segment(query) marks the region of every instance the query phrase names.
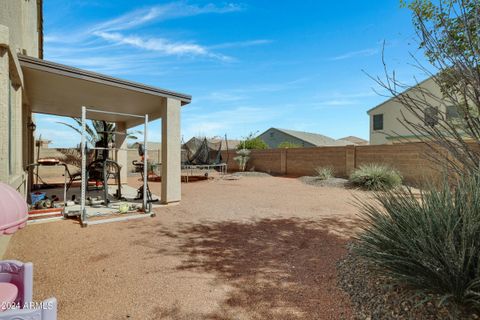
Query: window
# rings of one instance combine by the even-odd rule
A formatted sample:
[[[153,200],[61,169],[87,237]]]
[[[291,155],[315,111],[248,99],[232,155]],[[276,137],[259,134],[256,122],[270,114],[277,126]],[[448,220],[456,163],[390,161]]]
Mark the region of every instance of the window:
[[[271,138],[275,137],[274,136],[274,132],[272,131],[269,133]]]
[[[458,106],[447,106],[446,109],[446,119],[448,120],[452,120],[460,118],[460,113],[457,107]]]
[[[383,130],[383,114],[375,114],[377,115],[373,115],[373,130]]]
[[[427,126],[433,127],[438,124],[439,119],[438,116],[438,108],[436,107],[429,107],[425,109],[424,116],[424,124]]]

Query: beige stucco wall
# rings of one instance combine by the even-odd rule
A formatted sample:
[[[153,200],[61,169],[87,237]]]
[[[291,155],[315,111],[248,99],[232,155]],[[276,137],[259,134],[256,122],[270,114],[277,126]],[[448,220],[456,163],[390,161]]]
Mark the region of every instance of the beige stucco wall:
[[[24,175],[23,176],[24,153],[24,137],[27,120],[24,119],[22,93],[21,71],[16,56],[10,49],[9,43],[10,35],[9,29],[4,26],[0,25],[0,59],[0,181],[5,182],[18,189],[23,190],[22,186]]]
[[[20,53],[35,57],[39,57],[39,51],[40,23],[42,22],[37,19],[37,14],[38,4],[37,0],[2,0],[0,3],[0,25],[4,25],[10,29],[10,45],[13,52]]]
[[[30,108],[24,98],[23,74],[17,57],[18,53],[26,54],[37,58],[40,52],[39,45],[40,22],[37,18],[37,9],[40,2],[36,0],[2,0],[0,4],[0,181],[4,182],[23,192],[24,174],[25,165],[29,162],[32,156],[29,146],[33,138],[28,126],[31,121],[31,116]]]
[[[398,142],[398,139],[388,139],[387,136],[396,136],[411,137],[412,134],[405,125],[400,122],[404,117],[413,123],[423,123],[405,107],[395,99],[390,99],[376,108],[369,111],[370,123],[370,144],[374,145],[383,144],[389,144]],[[440,89],[432,79],[430,79],[420,84],[419,87],[427,90],[437,97],[442,97]],[[377,131],[373,130],[373,116],[378,114],[383,114],[383,130]],[[426,97],[427,100],[431,106],[438,107],[439,113],[445,113],[446,106],[448,103],[443,104],[430,97]],[[421,89],[412,88],[409,92],[403,93],[413,96],[418,95]]]

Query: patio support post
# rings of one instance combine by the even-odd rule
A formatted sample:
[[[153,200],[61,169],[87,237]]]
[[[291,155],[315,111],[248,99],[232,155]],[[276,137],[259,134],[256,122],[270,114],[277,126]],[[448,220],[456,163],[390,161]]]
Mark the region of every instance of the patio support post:
[[[148,114],[146,114],[144,120],[144,157],[143,162],[144,160],[143,167],[144,172],[143,187],[143,208],[144,212],[145,212],[149,211],[148,206],[148,191],[149,191],[147,186],[148,182],[148,129],[148,125],[149,119]]]
[[[118,164],[119,164],[121,168],[120,173],[120,177],[122,184],[127,184],[128,164],[127,144],[128,140],[126,135],[127,133],[126,122],[116,122],[116,127],[115,131],[117,132],[115,135],[115,148],[117,148],[116,153],[116,160]]]
[[[82,125],[81,130],[81,183],[81,210],[80,215],[81,213],[81,220],[83,224],[87,218],[85,204],[86,190],[88,182],[86,175],[86,155],[85,151],[86,143],[85,135],[86,125],[86,107],[82,105],[81,114],[81,121]]]
[[[167,98],[162,110],[161,118],[162,126],[162,166],[161,189],[161,202],[165,204],[177,202],[181,201],[181,138],[180,119],[181,101],[175,99]]]

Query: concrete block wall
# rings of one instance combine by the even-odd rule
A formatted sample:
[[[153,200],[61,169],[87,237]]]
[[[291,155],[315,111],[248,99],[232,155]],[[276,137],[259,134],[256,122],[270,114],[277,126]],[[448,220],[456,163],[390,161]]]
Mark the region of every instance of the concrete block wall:
[[[336,177],[348,177],[354,170],[362,165],[372,163],[386,164],[400,171],[406,182],[415,184],[439,178],[443,168],[432,162],[427,153],[432,151],[423,143],[407,143],[406,144],[378,145],[329,147],[253,150],[246,170],[253,170],[275,174],[292,176],[315,175],[315,167],[326,166],[334,167]],[[236,155],[234,150],[222,152],[224,161],[228,158],[228,165],[229,171],[238,171],[238,166],[233,159]]]

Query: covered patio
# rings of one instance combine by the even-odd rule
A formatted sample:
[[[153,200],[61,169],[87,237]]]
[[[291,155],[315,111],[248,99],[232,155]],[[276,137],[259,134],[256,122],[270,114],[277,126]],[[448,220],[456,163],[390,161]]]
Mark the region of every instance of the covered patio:
[[[167,204],[181,201],[181,170],[180,147],[181,143],[180,122],[181,107],[191,102],[191,96],[184,94],[119,79],[27,56],[19,55],[18,59],[23,73],[25,88],[23,96],[24,108],[23,119],[30,119],[33,113],[38,113],[69,117],[82,117],[82,107],[102,112],[89,112],[86,117],[91,120],[102,120],[116,124],[114,159],[124,169],[119,171],[122,183],[127,183],[127,141],[126,136],[127,130],[144,123],[146,117],[150,121],[161,119],[162,152],[161,157],[162,168],[161,173],[161,203]],[[33,161],[34,139],[23,139],[24,147],[31,151],[29,161]]]

